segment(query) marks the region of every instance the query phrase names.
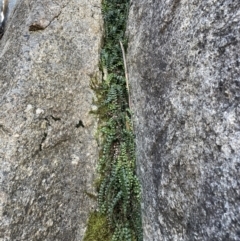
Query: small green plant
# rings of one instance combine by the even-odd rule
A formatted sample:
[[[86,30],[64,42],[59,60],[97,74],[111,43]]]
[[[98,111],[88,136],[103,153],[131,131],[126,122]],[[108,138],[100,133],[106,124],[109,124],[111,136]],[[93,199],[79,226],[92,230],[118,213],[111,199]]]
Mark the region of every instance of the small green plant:
[[[98,212],[92,212],[90,215],[88,222],[88,228],[85,234],[83,241],[110,241],[112,236],[110,229],[109,229],[107,220],[106,216],[103,215]]]
[[[96,104],[98,108],[95,112],[99,117],[98,133],[99,141],[101,148],[98,166],[99,178],[97,184],[99,211],[95,213],[97,222],[104,217],[105,225],[101,226],[97,224],[94,228],[90,216],[88,228],[84,241],[101,240],[99,239],[90,239],[90,232],[95,233],[96,229],[105,228],[104,233],[110,234],[101,241],[142,241],[142,229],[140,205],[140,188],[138,179],[135,170],[135,138],[131,118],[131,112],[129,105],[128,89],[126,83],[123,55],[120,43],[121,42],[123,48],[127,49],[127,40],[125,36],[126,22],[128,14],[129,0],[102,0],[102,11],[104,19],[105,32],[104,41],[104,45],[101,52],[101,58],[100,67],[104,75],[102,82],[92,81],[92,89],[95,91],[97,98]]]

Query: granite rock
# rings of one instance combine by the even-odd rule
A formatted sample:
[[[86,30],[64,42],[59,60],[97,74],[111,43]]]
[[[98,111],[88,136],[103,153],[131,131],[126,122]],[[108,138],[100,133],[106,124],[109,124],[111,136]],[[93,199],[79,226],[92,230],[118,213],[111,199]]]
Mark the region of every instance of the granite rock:
[[[29,240],[64,241],[82,240],[89,212],[97,206],[95,200],[90,199],[86,193],[93,193],[93,181],[95,177],[95,168],[98,155],[98,147],[94,137],[97,121],[94,116],[89,113],[93,107],[92,102],[94,95],[90,87],[90,80],[98,74],[99,54],[102,36],[101,2],[97,0],[69,0],[56,1],[52,0],[23,0],[17,2],[15,8],[12,12],[7,24],[6,31],[0,42],[0,241],[6,241]]]
[[[239,53],[240,45],[240,2],[235,0],[208,0],[204,1],[170,0],[140,0],[132,1],[128,25],[129,46],[128,51],[128,64],[131,89],[131,95],[137,146],[138,173],[142,184],[142,206],[144,237],[144,241],[239,241],[240,237],[240,57]]]

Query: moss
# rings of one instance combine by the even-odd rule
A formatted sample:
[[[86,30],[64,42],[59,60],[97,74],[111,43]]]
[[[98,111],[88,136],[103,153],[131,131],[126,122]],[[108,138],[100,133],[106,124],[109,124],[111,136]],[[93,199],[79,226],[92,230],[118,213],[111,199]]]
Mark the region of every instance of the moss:
[[[102,214],[101,214],[98,212],[92,212],[89,217],[87,230],[86,231],[83,241],[110,241],[112,237],[111,231],[108,226],[107,217]]]

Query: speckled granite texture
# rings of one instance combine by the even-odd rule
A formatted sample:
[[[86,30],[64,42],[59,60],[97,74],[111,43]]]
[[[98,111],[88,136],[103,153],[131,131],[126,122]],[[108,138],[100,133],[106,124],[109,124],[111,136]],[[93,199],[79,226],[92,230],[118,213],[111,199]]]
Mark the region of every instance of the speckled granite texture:
[[[98,148],[94,136],[96,128],[96,121],[89,112],[93,108],[92,103],[93,94],[89,86],[91,78],[98,73],[99,52],[102,36],[101,25],[102,25],[100,5],[100,0],[69,0],[56,1],[52,0],[19,0],[8,22],[6,31],[0,42],[0,241],[81,241],[85,230],[89,211],[95,208],[95,201],[86,196],[86,192],[93,192],[92,184],[94,179]]]
[[[139,0],[132,2],[128,27],[129,42],[128,55],[128,63],[132,102],[137,140],[137,148],[138,170],[143,190],[143,204],[142,208],[144,231],[144,241],[240,241],[240,52],[240,2],[236,0],[208,0],[204,1],[192,0]]]

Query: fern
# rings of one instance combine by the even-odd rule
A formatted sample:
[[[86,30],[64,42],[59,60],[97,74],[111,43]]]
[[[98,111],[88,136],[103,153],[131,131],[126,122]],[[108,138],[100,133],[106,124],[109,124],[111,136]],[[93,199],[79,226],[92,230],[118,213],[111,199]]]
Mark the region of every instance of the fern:
[[[102,82],[92,81],[92,89],[95,91],[97,98],[96,104],[98,108],[94,113],[98,115],[99,123],[98,132],[98,136],[101,148],[98,169],[100,176],[97,189],[98,191],[99,217],[106,217],[108,223],[106,232],[111,231],[111,241],[142,241],[142,229],[140,205],[140,187],[138,179],[135,172],[135,138],[131,118],[131,112],[128,105],[128,92],[126,87],[126,83],[121,45],[119,44],[120,40],[127,49],[127,40],[125,36],[126,23],[129,7],[129,0],[102,0],[102,11],[104,19],[105,32],[104,43],[100,56],[101,60],[100,64],[100,68],[104,74]]]

